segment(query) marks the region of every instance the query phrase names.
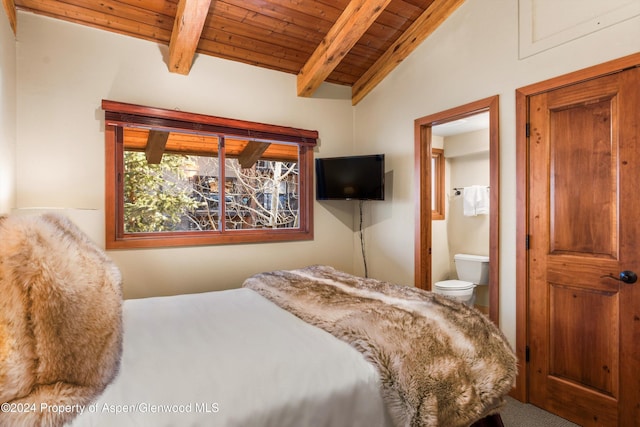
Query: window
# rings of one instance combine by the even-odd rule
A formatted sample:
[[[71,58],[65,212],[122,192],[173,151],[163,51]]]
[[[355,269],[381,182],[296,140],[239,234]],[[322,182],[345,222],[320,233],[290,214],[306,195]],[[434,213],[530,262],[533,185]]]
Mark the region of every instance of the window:
[[[432,220],[445,220],[445,206],[444,202],[445,188],[445,165],[444,150],[442,149],[432,148],[431,163],[431,180],[432,216]]]
[[[319,134],[312,131],[133,105],[104,100],[102,104],[105,115],[106,173],[106,248],[127,248],[202,245],[312,239],[312,171],[313,149]]]

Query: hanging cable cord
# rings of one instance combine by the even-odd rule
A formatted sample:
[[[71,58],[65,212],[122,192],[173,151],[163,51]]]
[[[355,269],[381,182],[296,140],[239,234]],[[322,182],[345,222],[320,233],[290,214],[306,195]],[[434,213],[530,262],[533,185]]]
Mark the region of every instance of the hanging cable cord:
[[[363,210],[364,200],[359,200],[359,208],[360,218],[359,229],[361,245],[361,249],[364,267],[364,273],[365,278],[368,278],[368,271],[365,250],[364,238],[363,227]]]

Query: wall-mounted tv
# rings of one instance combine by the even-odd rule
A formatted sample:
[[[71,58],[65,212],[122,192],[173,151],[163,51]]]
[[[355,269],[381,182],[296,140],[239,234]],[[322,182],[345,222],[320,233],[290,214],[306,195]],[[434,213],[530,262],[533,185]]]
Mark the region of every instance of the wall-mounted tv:
[[[384,159],[384,154],[326,158],[316,158],[316,200],[384,200],[384,176],[385,172]]]

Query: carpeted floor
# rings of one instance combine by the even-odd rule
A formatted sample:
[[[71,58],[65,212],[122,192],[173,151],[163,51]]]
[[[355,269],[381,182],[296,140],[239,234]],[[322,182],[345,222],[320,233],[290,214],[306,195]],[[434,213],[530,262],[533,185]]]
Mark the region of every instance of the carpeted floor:
[[[561,418],[530,404],[525,404],[507,396],[507,404],[500,414],[505,427],[579,427],[578,425]]]

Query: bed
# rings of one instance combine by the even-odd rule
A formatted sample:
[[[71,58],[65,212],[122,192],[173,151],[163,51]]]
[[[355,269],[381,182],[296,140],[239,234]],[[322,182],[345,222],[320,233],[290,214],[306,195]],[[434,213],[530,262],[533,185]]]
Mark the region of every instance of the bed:
[[[354,276],[323,265],[251,275],[239,289],[177,296],[127,300],[119,306],[119,278],[109,260],[67,222],[49,218],[46,232],[39,232],[38,248],[46,241],[56,246],[62,240],[67,251],[79,240],[73,259],[82,261],[85,276],[66,273],[61,281],[57,272],[42,283],[6,280],[24,269],[25,260],[4,254],[16,248],[6,232],[7,222],[0,219],[0,285],[5,296],[12,287],[29,286],[29,297],[34,302],[43,291],[44,311],[58,299],[65,301],[52,318],[32,312],[23,326],[27,336],[21,346],[14,347],[33,358],[33,366],[0,368],[0,385],[17,383],[10,377],[22,368],[19,386],[13,396],[0,386],[0,426],[114,426],[314,427],[459,426],[500,426],[499,411],[515,379],[515,356],[500,331],[482,314],[454,300],[417,289]],[[19,310],[5,310],[0,317],[0,332],[11,339],[1,342],[0,357],[5,363],[25,360],[9,346],[20,331],[14,318],[25,315]],[[51,269],[50,256],[60,251],[44,247],[45,259],[29,260],[39,280]],[[121,322],[102,322],[111,312],[121,310]],[[90,323],[93,339],[78,346],[78,339],[89,335],[83,324]],[[41,333],[49,333],[50,352],[38,340]],[[86,287],[94,286],[102,291],[83,299]],[[43,367],[47,357],[59,357],[57,368],[53,363]],[[104,275],[100,280],[86,281],[87,273]],[[12,304],[5,302],[4,309],[20,305],[18,297]],[[78,264],[66,260],[60,269]],[[36,303],[24,305],[20,310],[35,307]],[[25,251],[33,259],[34,248]],[[77,278],[79,286],[69,285]],[[103,328],[96,334],[96,323]]]
[[[343,426],[380,427],[392,425],[378,390],[378,377],[373,367],[364,361],[361,355],[347,344],[297,318],[248,288],[225,291],[126,301],[124,305],[124,342],[120,373],[93,404],[94,412],[88,411],[75,419],[74,426],[226,426],[230,427]]]

